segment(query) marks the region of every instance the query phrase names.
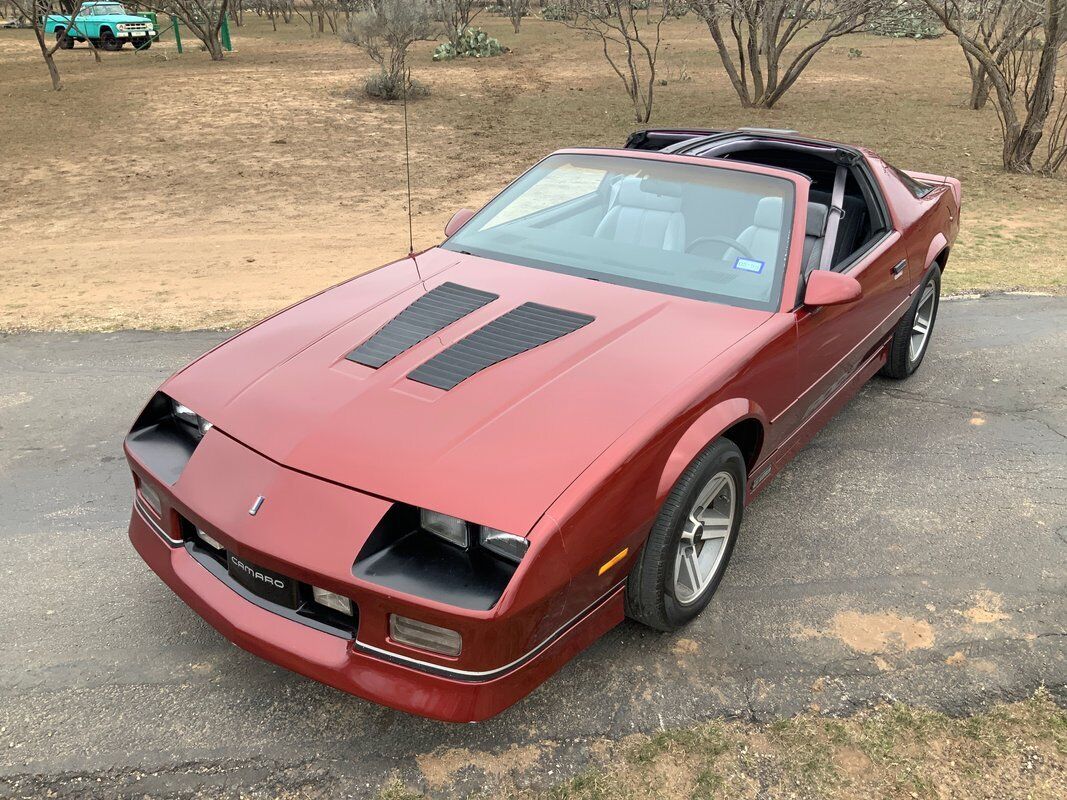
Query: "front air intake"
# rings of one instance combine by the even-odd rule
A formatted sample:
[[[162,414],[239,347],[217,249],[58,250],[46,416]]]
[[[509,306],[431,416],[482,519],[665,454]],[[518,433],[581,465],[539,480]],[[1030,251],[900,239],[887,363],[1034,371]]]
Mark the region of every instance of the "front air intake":
[[[502,361],[576,331],[593,321],[594,317],[535,303],[526,303],[501,316],[455,343],[415,369],[407,376],[412,380],[448,391],[476,373]]]
[[[377,369],[417,344],[474,311],[497,299],[498,295],[449,282],[445,282],[420,297],[358,347],[346,356],[348,360]]]

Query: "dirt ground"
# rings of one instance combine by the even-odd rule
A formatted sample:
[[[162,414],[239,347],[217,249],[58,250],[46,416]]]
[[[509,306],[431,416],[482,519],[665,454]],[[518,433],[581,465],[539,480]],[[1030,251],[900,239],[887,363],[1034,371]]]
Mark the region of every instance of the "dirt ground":
[[[54,94],[29,31],[0,31],[0,224],[6,244],[0,298],[0,330],[40,329],[189,328],[241,325],[407,251],[400,107],[345,95],[371,67],[361,52],[331,36],[313,36],[295,23],[274,34],[266,22],[252,17],[235,35],[236,52],[215,64],[200,51],[178,56],[170,42],[144,53],[112,52],[97,66],[85,46],[57,53],[66,89]],[[957,175],[965,185],[964,230],[945,281],[947,291],[1001,289],[1061,290],[1067,282],[1059,236],[1067,214],[1067,180],[1003,175],[999,170],[997,123],[993,109],[975,113],[962,108],[968,85],[963,58],[952,40],[917,42],[858,35],[840,40],[822,53],[776,110],[742,110],[712,52],[706,31],[687,18],[667,24],[654,125],[789,127],[871,146],[901,166]],[[434,64],[431,42],[415,46],[414,75],[432,88],[432,96],[411,105],[415,244],[419,248],[435,244],[452,210],[482,203],[536,158],[563,145],[621,143],[635,126],[624,94],[593,42],[551,23],[529,18],[517,37],[501,19],[483,16],[484,24],[513,50],[501,58]]]

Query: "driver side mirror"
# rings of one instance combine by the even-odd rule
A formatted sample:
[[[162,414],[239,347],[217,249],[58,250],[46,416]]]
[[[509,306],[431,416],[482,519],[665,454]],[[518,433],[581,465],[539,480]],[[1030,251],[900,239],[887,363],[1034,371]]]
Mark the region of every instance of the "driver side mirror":
[[[456,233],[461,228],[474,216],[476,212],[467,208],[457,210],[446,225],[444,231],[446,237],[450,237]]]
[[[862,297],[862,288],[860,283],[853,277],[836,272],[816,269],[809,274],[804,294],[804,305],[811,307],[841,305],[853,302]]]

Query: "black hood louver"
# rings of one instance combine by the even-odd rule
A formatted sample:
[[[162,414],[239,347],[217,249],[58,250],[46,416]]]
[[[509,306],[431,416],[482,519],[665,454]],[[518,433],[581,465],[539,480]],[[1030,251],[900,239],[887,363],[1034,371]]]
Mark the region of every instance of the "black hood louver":
[[[445,281],[416,300],[362,344],[346,356],[348,360],[377,369],[397,356],[465,316],[497,299],[498,295]]]
[[[576,331],[594,320],[592,316],[534,303],[526,303],[499,317],[450,346],[415,369],[407,376],[412,380],[444,390],[449,390],[478,372],[502,361]]]

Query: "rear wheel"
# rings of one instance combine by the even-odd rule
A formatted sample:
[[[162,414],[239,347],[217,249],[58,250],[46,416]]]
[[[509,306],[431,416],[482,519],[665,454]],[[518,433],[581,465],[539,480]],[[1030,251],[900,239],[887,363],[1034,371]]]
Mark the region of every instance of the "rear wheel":
[[[68,50],[74,48],[74,40],[67,36],[65,29],[57,29],[55,35],[60,49],[64,49]]]
[[[657,630],[671,631],[685,625],[701,612],[716,591],[728,564],[741,522],[746,473],[743,455],[733,442],[723,439],[713,443],[682,474],[662,507],[643,550],[632,570],[627,583],[627,615]]]
[[[928,273],[924,282],[916,294],[916,298],[909,310],[898,324],[893,334],[887,362],[880,371],[882,375],[893,378],[902,379],[911,375],[920,365],[929,347],[939,306],[940,284],[940,269],[936,263]]]

